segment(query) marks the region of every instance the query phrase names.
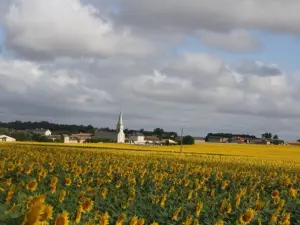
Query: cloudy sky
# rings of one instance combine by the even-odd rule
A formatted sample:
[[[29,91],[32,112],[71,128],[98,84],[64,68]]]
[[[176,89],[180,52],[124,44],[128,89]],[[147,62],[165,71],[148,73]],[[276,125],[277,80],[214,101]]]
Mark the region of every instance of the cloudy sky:
[[[190,134],[200,136],[210,132],[222,132],[245,133],[259,135],[263,132],[277,133],[282,138],[292,140],[300,137],[300,0],[230,0],[226,1],[214,0],[197,1],[193,0],[79,0],[0,0],[0,121],[25,120],[45,120],[62,123],[91,124],[97,127],[109,126],[114,128],[120,108],[123,110],[125,127],[151,129],[158,127],[178,132],[182,123],[186,126],[185,131]]]

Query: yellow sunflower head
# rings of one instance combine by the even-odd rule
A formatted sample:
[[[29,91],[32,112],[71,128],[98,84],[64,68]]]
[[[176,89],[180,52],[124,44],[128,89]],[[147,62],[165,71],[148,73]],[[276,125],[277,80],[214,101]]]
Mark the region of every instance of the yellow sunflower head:
[[[88,198],[84,200],[82,204],[82,208],[84,212],[88,212],[91,211],[92,207],[93,209],[94,202],[90,199]]]
[[[42,220],[53,219],[52,217],[53,213],[53,207],[50,205],[46,205],[44,209],[44,211],[42,215],[41,214],[41,218]]]
[[[241,215],[239,220],[241,224],[250,224],[253,218],[254,218],[255,212],[253,209],[247,209],[245,213],[242,215]]]
[[[31,180],[27,183],[26,188],[27,190],[34,191],[37,189],[38,184],[36,179],[32,179],[34,180]]]
[[[69,225],[69,216],[67,212],[65,211],[63,212],[57,216],[55,221],[55,225]]]

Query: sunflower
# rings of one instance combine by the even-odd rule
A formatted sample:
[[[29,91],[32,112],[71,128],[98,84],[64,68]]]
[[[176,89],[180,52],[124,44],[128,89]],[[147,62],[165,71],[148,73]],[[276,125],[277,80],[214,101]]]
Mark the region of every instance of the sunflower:
[[[130,221],[130,225],[137,225],[138,221],[138,217],[137,216],[133,216]]]
[[[41,214],[41,218],[42,220],[53,219],[52,217],[53,213],[53,207],[50,205],[45,205],[45,207],[42,216]]]
[[[188,217],[187,215],[185,222],[182,224],[187,225],[191,225],[192,223],[192,221],[193,217],[189,215]]]
[[[203,207],[203,203],[200,201],[199,201],[196,206],[196,216],[199,217],[200,215],[200,213]]]
[[[255,206],[255,210],[258,211],[259,211],[264,207],[265,203],[261,201],[257,200],[256,199]]]
[[[199,223],[198,219],[194,219],[193,224],[194,225],[199,225]]]
[[[165,207],[166,199],[167,201],[167,195],[165,194],[164,193],[161,199],[160,205],[161,207]]]
[[[115,186],[116,186],[117,189],[121,187],[121,182],[122,181],[118,180]]]
[[[118,218],[116,224],[117,225],[122,225],[124,222],[126,218],[126,215],[125,214],[121,214]]]
[[[255,212],[253,209],[249,208],[249,210],[248,208],[244,214],[240,216],[239,220],[241,223],[242,224],[250,224],[253,218],[254,218]]]
[[[55,221],[55,225],[69,225],[69,216],[67,212],[65,211],[63,212],[57,216]]]
[[[58,200],[61,204],[64,200],[66,195],[66,191],[65,190],[61,190],[59,194],[59,199]]]
[[[279,222],[280,225],[290,225],[290,213],[286,213],[283,217],[282,216]]]
[[[37,188],[38,184],[36,179],[32,179],[34,180],[29,181],[26,186],[26,189],[31,191],[35,191]]]
[[[108,193],[108,189],[107,188],[103,188],[105,189],[102,189],[101,194],[102,198],[105,199],[106,199]]]
[[[108,212],[105,212],[103,216],[100,216],[100,218],[99,225],[108,225],[109,223],[109,216]]]
[[[297,190],[291,187],[290,187],[289,191],[289,195],[293,198],[296,198],[297,194]]]
[[[76,212],[75,221],[73,222],[78,223],[79,223],[81,219],[81,217],[83,210],[81,205],[80,204]]]
[[[276,223],[278,218],[276,217],[278,216],[273,214],[272,216],[269,224],[275,224]]]
[[[91,211],[92,207],[93,209],[94,202],[90,199],[88,198],[84,200],[82,204],[82,206],[83,212],[87,212]]]
[[[28,202],[27,204],[27,208],[29,208],[35,204],[37,203],[41,204],[45,202],[45,196],[43,195],[37,195],[39,196],[31,197],[30,197]]]
[[[42,216],[44,212],[45,208],[45,204],[44,206],[43,201],[33,201],[29,209],[25,215],[25,217],[22,223],[22,225],[29,225],[36,224],[40,221],[42,221]]]
[[[224,221],[223,220],[219,220],[214,224],[217,225],[224,225]]]
[[[65,184],[66,186],[70,186],[72,182],[71,178],[67,177],[65,179]]]
[[[7,165],[7,170],[9,171],[13,171],[15,167],[15,166],[12,162],[8,162]]]
[[[137,225],[144,225],[145,224],[145,220],[142,218],[140,218],[137,223]]]
[[[181,211],[181,207],[179,207],[179,209],[178,207],[174,213],[173,212],[172,220],[177,221],[178,221],[178,216]]]
[[[54,176],[54,177],[51,178],[50,186],[51,188],[51,193],[55,193],[56,191],[56,187],[58,182],[58,178]]]
[[[278,190],[273,190],[272,193],[272,198],[274,199],[279,197],[280,193]]]

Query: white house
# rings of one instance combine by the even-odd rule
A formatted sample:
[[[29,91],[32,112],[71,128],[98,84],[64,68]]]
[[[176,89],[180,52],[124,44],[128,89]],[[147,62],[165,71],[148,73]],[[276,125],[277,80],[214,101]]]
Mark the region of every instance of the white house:
[[[75,137],[71,137],[67,135],[63,135],[63,139],[64,143],[79,143],[79,139]]]
[[[143,136],[143,134],[139,132],[137,132],[133,133],[133,134],[129,136],[129,141],[130,143],[141,144],[145,144],[144,134]]]
[[[7,136],[8,135],[0,135],[0,142],[14,142],[17,140],[15,138]]]

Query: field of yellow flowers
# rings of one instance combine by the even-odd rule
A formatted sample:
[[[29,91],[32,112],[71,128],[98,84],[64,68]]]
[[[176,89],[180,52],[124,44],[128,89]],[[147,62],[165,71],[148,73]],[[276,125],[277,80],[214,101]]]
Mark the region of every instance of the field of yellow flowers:
[[[178,147],[160,147],[156,149],[150,148],[135,147],[131,150],[126,146],[77,146],[19,144],[0,144],[0,225],[45,225],[49,224],[62,225],[106,225],[110,224],[117,225],[144,225],[178,224],[191,225],[202,224],[211,225],[234,224],[262,224],[295,225],[300,224],[300,164],[299,160],[300,149],[289,147],[284,154],[282,148],[269,147],[264,151],[259,146],[233,145],[205,145],[194,147],[184,147],[184,154],[171,153],[179,151]],[[272,156],[267,154],[274,152]]]

